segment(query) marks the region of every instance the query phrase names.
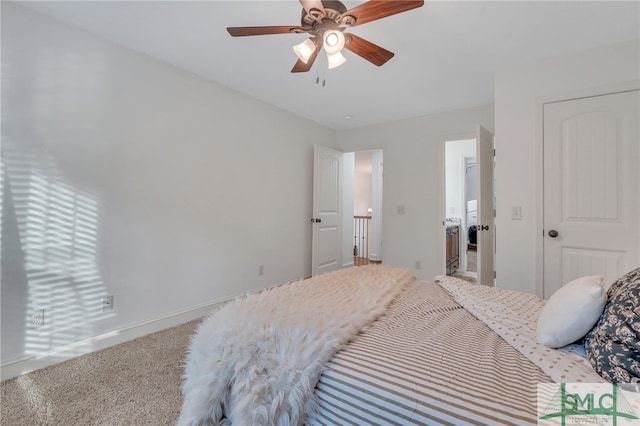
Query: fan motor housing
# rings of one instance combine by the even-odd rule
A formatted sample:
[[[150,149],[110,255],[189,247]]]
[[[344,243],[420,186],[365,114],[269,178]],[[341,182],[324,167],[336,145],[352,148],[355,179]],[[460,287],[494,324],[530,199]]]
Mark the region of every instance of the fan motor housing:
[[[336,23],[340,18],[348,9],[340,1],[334,0],[323,0],[322,4],[325,10],[325,15],[323,18],[321,12],[314,9],[308,14],[304,9],[302,10],[301,25],[304,27],[312,27],[320,20],[330,20]]]

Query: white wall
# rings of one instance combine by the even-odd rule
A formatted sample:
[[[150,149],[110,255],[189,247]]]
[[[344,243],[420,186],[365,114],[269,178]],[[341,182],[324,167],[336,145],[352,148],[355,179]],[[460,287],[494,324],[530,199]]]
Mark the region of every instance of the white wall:
[[[2,2],[2,157],[3,167],[2,274],[2,362],[41,353],[88,337],[128,327],[242,293],[310,275],[312,159],[314,144],[332,145],[336,133],[317,124],[37,14],[11,3]],[[26,326],[28,314],[34,308],[45,308],[45,326],[37,330]],[[105,294],[114,294],[115,311],[101,314],[99,300]],[[264,275],[258,277],[258,265],[264,265]]]
[[[444,273],[444,229],[442,223],[444,219],[444,143],[448,140],[475,137],[477,124],[493,130],[493,105],[479,107],[415,118],[337,132],[337,147],[343,151],[355,151],[373,149],[384,149],[382,246],[382,262],[393,266],[409,268],[422,280],[431,280],[437,275]],[[421,270],[415,270],[415,261],[421,262]],[[398,214],[398,207],[404,207],[406,214]]]
[[[371,165],[372,151],[359,151],[354,153],[356,166],[354,179],[354,215],[361,216],[366,216],[368,213],[368,209],[372,207],[372,187],[371,183],[372,177],[372,169]]]
[[[354,211],[354,215],[361,216],[366,216],[368,213],[368,209],[371,208],[371,174],[356,171],[355,178]]]
[[[635,85],[640,77],[640,46],[637,40],[606,47],[580,52],[525,65],[497,73],[495,81],[496,167],[497,204],[496,221],[497,242],[496,252],[497,286],[535,293],[541,288],[541,213],[541,120],[542,102],[550,100],[558,100],[606,93]],[[522,206],[522,220],[510,221],[511,206]]]

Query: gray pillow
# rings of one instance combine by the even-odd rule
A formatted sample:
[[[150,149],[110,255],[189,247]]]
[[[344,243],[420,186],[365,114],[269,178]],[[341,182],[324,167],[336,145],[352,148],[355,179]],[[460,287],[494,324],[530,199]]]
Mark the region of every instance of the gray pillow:
[[[611,285],[608,291],[608,300],[601,317],[594,327],[585,337],[585,351],[590,362],[597,372],[608,381],[618,383],[640,383],[640,267],[624,275]]]

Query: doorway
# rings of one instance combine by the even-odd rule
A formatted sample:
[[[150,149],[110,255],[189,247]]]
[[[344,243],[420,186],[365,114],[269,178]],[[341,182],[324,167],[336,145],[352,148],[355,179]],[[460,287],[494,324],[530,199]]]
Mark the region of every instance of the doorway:
[[[343,257],[344,266],[353,265],[357,266],[382,262],[382,180],[383,154],[382,150],[367,150],[344,153],[345,175],[344,192],[345,196],[344,203],[345,207],[344,222]]]
[[[372,151],[360,151],[354,153],[354,188],[353,221],[353,261],[355,266],[365,265],[369,263],[369,254],[371,251],[371,237],[372,229],[371,222],[373,210],[372,205]]]
[[[382,226],[383,150],[378,149],[361,152],[350,152],[344,153],[315,144],[314,151],[312,225],[312,276],[325,272],[346,267],[354,266],[354,253],[358,252],[359,264],[382,263]],[[356,234],[355,219],[356,211],[368,219],[366,241],[356,244],[363,236]],[[359,158],[358,171],[361,175],[356,183],[356,153]],[[358,188],[358,196],[356,199],[356,184]]]
[[[477,277],[477,233],[476,229],[478,217],[477,212],[477,196],[478,192],[477,175],[477,144],[475,139],[446,141],[445,146],[445,192],[446,196],[445,205],[446,210],[444,215],[447,238],[445,257],[445,268],[447,275],[453,275],[474,282]],[[457,238],[457,242],[451,240]]]

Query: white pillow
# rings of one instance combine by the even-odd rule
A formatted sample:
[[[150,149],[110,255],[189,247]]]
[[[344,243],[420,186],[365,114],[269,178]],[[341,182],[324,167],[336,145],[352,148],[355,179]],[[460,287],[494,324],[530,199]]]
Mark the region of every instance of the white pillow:
[[[585,336],[593,327],[603,312],[607,299],[607,294],[603,287],[603,277],[599,275],[581,277],[568,283],[556,291],[546,303],[541,311],[537,326],[537,338],[539,343],[551,348],[558,348],[572,343]]]

